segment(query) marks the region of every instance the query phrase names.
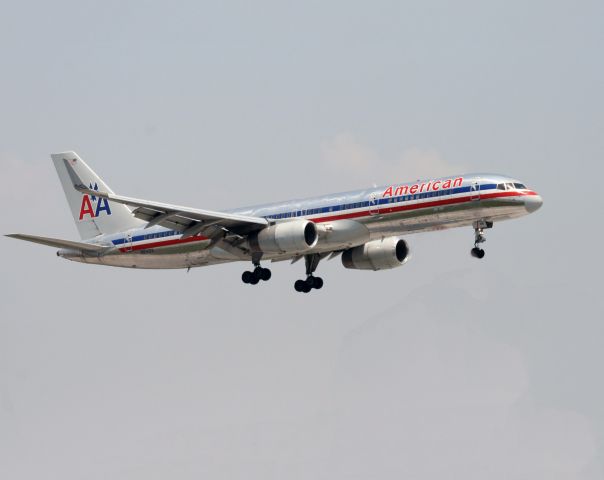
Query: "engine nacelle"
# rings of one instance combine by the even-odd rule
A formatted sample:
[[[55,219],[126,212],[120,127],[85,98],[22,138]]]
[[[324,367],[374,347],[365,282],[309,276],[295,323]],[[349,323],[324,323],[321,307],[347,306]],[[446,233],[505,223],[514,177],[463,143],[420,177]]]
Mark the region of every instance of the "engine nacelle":
[[[370,232],[366,225],[358,221],[347,219],[343,219],[332,222],[326,222],[317,225],[319,236],[320,249],[327,248],[334,250],[345,250],[365,243],[370,240]]]
[[[258,251],[266,253],[302,253],[312,248],[317,244],[319,237],[317,229],[315,224],[308,220],[294,220],[296,221],[283,222],[267,227],[255,234],[250,236],[249,243],[252,249]]]
[[[369,270],[376,270],[391,269],[403,265],[409,258],[410,251],[406,242],[400,238],[394,237],[388,237],[383,239],[371,241],[359,246],[346,250],[342,254],[342,262],[345,267],[350,269]]]

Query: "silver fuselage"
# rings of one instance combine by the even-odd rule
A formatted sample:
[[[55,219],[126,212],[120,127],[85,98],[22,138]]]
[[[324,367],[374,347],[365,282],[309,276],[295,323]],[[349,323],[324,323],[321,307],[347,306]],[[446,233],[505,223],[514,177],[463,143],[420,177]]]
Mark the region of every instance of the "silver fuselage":
[[[533,189],[513,187],[521,184],[513,178],[491,174],[469,174],[377,187],[368,189],[327,195],[313,198],[294,200],[233,210],[230,213],[266,218],[270,222],[282,222],[306,219],[313,221],[318,227],[320,238],[316,246],[304,254],[331,252],[353,247],[374,239],[471,225],[478,221],[497,222],[523,216],[539,208],[542,202],[541,198]],[[235,261],[251,261],[251,255],[223,247],[200,235],[182,239],[180,232],[157,226],[146,229],[135,229],[115,234],[96,237],[91,243],[113,247],[101,256],[66,250],[58,251],[59,256],[79,262],[136,268],[188,268]],[[283,260],[296,257],[300,254],[263,254],[262,260]]]

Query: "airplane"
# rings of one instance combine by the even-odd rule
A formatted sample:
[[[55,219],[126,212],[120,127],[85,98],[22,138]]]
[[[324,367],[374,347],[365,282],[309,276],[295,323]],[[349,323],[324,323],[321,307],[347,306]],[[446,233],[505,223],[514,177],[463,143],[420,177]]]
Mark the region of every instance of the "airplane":
[[[477,259],[484,258],[485,231],[496,223],[530,214],[540,208],[543,202],[540,195],[516,179],[496,174],[466,174],[384,186],[219,212],[132,198],[115,194],[101,178],[73,151],[50,154],[82,241],[76,241],[22,234],[10,234],[6,236],[58,248],[58,257],[78,262],[121,267],[152,269],[191,268],[237,261],[251,262],[253,268],[242,273],[242,282],[253,285],[271,279],[271,270],[260,265],[262,261],[296,261],[304,259],[306,277],[294,283],[295,291],[306,293],[323,287],[323,278],[314,275],[320,261],[340,256],[344,268],[375,271],[400,267],[408,261],[410,254],[408,243],[402,237],[412,233],[470,226],[474,228],[474,244],[470,254]]]

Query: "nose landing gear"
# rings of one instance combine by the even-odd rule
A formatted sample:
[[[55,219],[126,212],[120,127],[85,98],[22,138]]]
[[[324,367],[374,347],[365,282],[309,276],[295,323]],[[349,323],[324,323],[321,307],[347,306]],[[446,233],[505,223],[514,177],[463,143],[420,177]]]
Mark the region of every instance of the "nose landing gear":
[[[486,238],[484,233],[484,229],[492,228],[493,222],[481,220],[474,223],[474,227],[475,237],[474,248],[471,249],[471,255],[476,258],[481,259],[485,256],[485,250],[479,247],[480,244],[486,242]]]

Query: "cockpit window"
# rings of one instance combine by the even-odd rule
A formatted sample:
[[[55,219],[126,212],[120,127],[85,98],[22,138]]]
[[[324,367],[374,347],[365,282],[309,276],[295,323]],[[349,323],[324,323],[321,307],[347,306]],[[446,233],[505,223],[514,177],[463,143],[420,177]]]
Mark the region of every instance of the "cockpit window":
[[[497,185],[497,189],[500,190],[505,190],[506,188],[505,189],[505,185],[504,183],[500,183],[498,184]]]
[[[513,190],[514,188],[514,184],[512,183],[506,183],[506,186],[508,190]]]
[[[526,186],[524,184],[520,183],[514,183],[514,187],[517,189],[526,189]]]

